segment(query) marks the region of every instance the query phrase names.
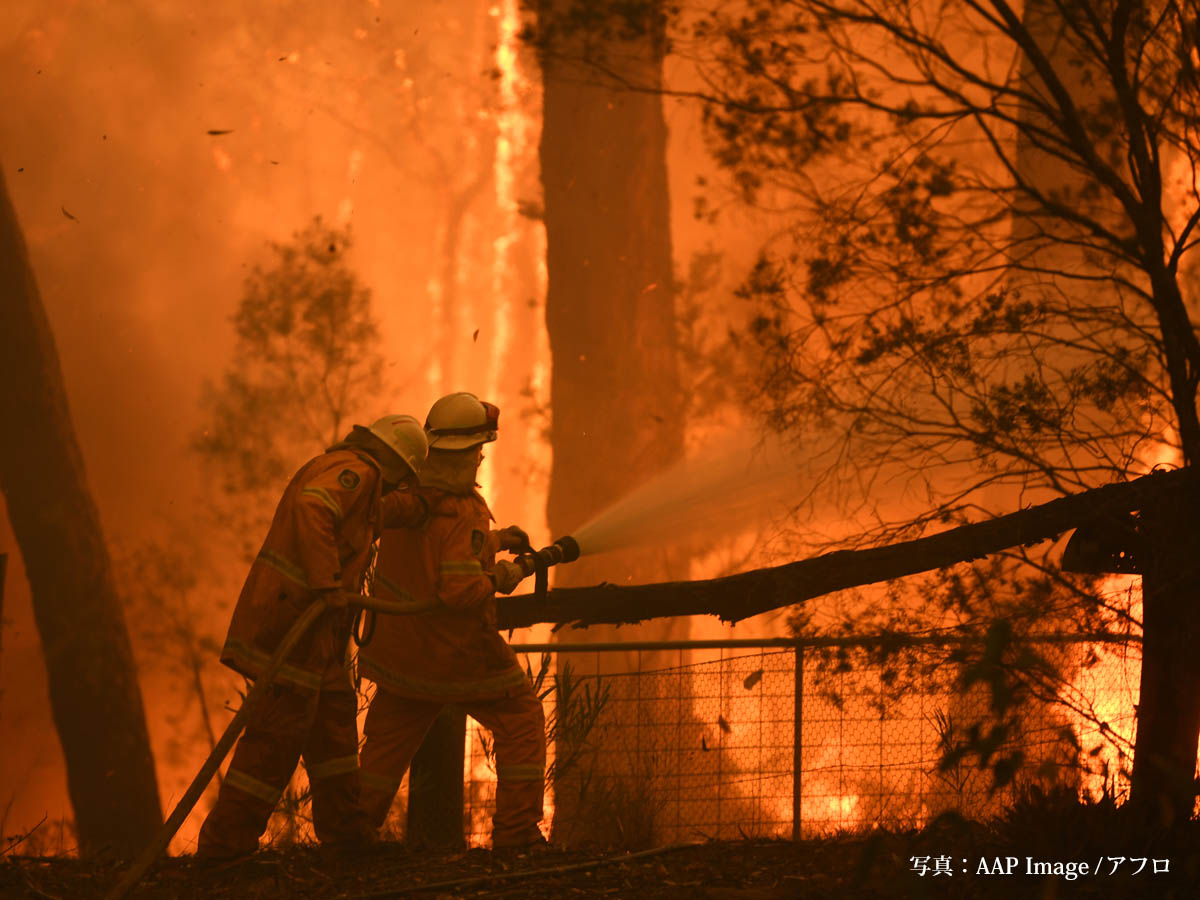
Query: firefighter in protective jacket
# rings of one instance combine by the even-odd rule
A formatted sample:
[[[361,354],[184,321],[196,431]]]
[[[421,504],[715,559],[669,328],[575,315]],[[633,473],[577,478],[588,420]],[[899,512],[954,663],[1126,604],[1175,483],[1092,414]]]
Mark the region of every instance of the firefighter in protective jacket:
[[[411,490],[428,447],[421,424],[411,416],[386,416],[367,428],[356,425],[346,439],[304,465],[287,486],[261,549],[250,570],[236,606],[220,661],[251,679],[260,675],[281,638],[304,610],[316,600],[324,600],[328,609],[293,651],[239,741],[216,802],[199,835],[198,856],[214,858],[252,854],[301,756],[311,785],[314,829],[322,843],[349,844],[374,838],[358,800],[356,696],[347,665],[347,648],[354,612],[348,605],[361,589],[376,539],[385,525],[418,526],[429,516],[426,501]]]
[[[497,439],[498,409],[465,392],[442,397],[431,409],[426,424],[431,450],[421,473],[422,491],[437,510],[424,530],[389,529],[382,535],[374,585],[382,599],[438,598],[443,608],[416,616],[380,618],[372,642],[359,651],[360,672],[377,685],[364,728],[361,771],[363,805],[373,826],[381,826],[403,777],[430,726],[446,703],[455,703],[494,735],[497,776],[496,810],[493,822],[493,848],[522,848],[544,841],[537,823],[542,819],[545,742],[543,709],[526,674],[495,627],[495,592],[510,593],[524,575],[515,563],[494,560],[497,549],[517,550],[528,544],[524,532],[514,527],[492,532],[490,509],[475,488],[483,444]]]

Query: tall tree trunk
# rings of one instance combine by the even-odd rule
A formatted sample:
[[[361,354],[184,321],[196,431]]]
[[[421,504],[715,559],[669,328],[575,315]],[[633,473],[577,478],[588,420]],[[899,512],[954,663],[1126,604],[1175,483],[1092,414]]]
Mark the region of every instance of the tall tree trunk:
[[[1195,779],[1200,721],[1200,619],[1196,611],[1197,587],[1200,583],[1200,531],[1196,525],[1196,510],[1200,501],[1200,492],[1191,486],[1161,499],[1141,512],[1140,527],[1149,551],[1142,578],[1143,606],[1143,650],[1130,802],[1141,816],[1153,824],[1172,826],[1187,822],[1192,816],[1197,792]]]
[[[666,131],[660,94],[664,38],[660,21],[645,21],[645,34],[627,41],[605,40],[605,63],[645,90],[624,90],[603,82],[601,75],[581,62],[589,35],[563,33],[543,52],[544,116],[540,148],[547,240],[547,325],[552,361],[551,400],[553,464],[548,501],[548,522],[555,537],[566,534],[682,455],[683,429],[675,348],[676,341],[666,160]],[[560,575],[576,585],[612,577],[611,565],[600,569],[584,559]],[[569,1],[543,3],[542,22],[552,24]],[[603,24],[616,30],[622,26],[617,12],[611,12]],[[604,3],[587,3],[591,15],[599,17]],[[653,20],[661,14],[656,3],[645,4]]]
[[[83,460],[73,431],[57,351],[28,258],[26,246],[4,183],[0,180],[0,377],[0,420],[8,424],[0,448],[0,483],[31,585],[34,613],[45,656],[52,712],[64,754],[80,852],[91,855],[108,849],[124,856],[148,841],[162,821],[157,784],[136,670],[98,513],[87,486]]]
[[[6,553],[0,553],[0,663],[2,663],[3,653],[4,605],[5,582],[8,557]],[[0,681],[0,711],[3,707],[4,685]],[[0,671],[2,671],[2,666],[0,666]]]
[[[1195,487],[1165,496],[1143,509],[1138,528],[1147,548],[1142,580],[1143,651],[1130,802],[1138,814],[1153,824],[1172,826],[1188,822],[1194,813],[1199,786],[1196,777],[1200,724],[1200,622],[1195,606],[1200,590],[1200,533],[1195,514],[1200,493]],[[1157,266],[1152,276],[1154,296],[1162,324],[1164,354],[1167,358],[1178,429],[1185,463],[1194,467],[1200,459],[1200,436],[1196,412],[1196,386],[1192,379],[1186,346],[1195,342],[1175,274]],[[1162,248],[1146,252],[1157,264]],[[1157,245],[1159,234],[1149,234],[1149,241]]]
[[[1195,520],[1173,503],[1165,502],[1142,510],[1141,527],[1149,549],[1142,576],[1144,641],[1130,799],[1147,818],[1162,823],[1186,821],[1191,816],[1196,793],[1193,783],[1200,730],[1200,630],[1193,609],[1200,581]],[[1160,311],[1170,384],[1187,463],[1194,464],[1200,453],[1195,437],[1198,432],[1194,388],[1187,383],[1184,339],[1189,328],[1174,275],[1155,265],[1150,285],[1160,309],[1179,311],[1174,319]],[[1095,91],[1103,78],[1092,78],[1091,64],[1079,57],[1062,35],[1066,27],[1059,9],[1048,0],[1030,0],[1025,4],[1023,21],[1069,91],[1079,97]],[[1018,166],[1021,177],[1046,195],[1065,189],[1083,197],[1085,185],[1081,176],[1059,159],[1043,151],[1018,130]],[[1050,290],[1074,293],[1081,308],[1097,289],[1094,282],[1080,289],[1079,282],[1052,275],[1056,272],[1080,272],[1092,265],[1082,251],[1050,239],[1037,251],[1036,262],[1044,269]],[[1036,240],[1046,221],[1035,219],[1040,204],[1033,200],[1018,203],[1013,236],[1025,242]],[[1139,230],[1147,260],[1162,259],[1157,215],[1153,227]],[[1039,127],[1056,127],[1042,112],[1026,107],[1022,118]],[[1038,78],[1028,57],[1022,56],[1021,77],[1036,83]],[[1101,305],[1117,303],[1111,295],[1095,300]],[[1143,179],[1143,189],[1149,190],[1152,179]]]
[[[564,536],[682,455],[684,429],[677,363],[666,153],[666,130],[659,91],[665,46],[664,11],[657,2],[632,10],[628,3],[545,0],[538,5],[539,49],[543,72],[543,128],[540,147],[547,245],[546,319],[552,366],[550,393],[552,462],[547,515],[552,536]],[[557,585],[666,580],[686,574],[666,553],[640,551],[584,559],[556,574]],[[556,784],[555,840],[621,840],[621,823],[606,829],[577,789],[580,785]],[[685,620],[664,620],[620,637],[654,639],[686,635]],[[639,88],[623,88],[589,64],[589,59]],[[614,654],[604,656],[604,665],[629,671],[631,661]],[[612,628],[593,628],[586,639],[614,640]],[[592,765],[592,786],[604,777],[593,760],[582,763],[578,772]],[[559,756],[568,754],[560,736]]]
[[[458,850],[464,843],[464,819],[463,796],[466,714],[457,706],[445,706],[432,725],[410,765],[406,834],[404,840],[411,846]]]

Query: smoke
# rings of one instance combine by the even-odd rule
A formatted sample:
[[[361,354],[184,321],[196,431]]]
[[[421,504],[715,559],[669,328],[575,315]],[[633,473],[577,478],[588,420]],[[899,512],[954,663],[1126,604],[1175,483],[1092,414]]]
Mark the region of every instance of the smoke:
[[[794,447],[786,446],[776,438],[761,441],[745,433],[728,434],[639,487],[591,519],[572,534],[584,554],[594,554],[634,546],[679,542],[723,534],[729,536],[785,516],[802,494],[801,458]]]

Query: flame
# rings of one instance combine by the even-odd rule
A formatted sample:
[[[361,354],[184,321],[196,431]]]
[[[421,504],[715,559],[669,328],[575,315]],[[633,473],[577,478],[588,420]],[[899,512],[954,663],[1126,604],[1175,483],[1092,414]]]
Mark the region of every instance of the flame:
[[[517,334],[513,330],[526,300],[520,274],[523,254],[535,256],[535,288],[539,306],[545,293],[546,278],[544,229],[527,223],[519,214],[518,171],[531,158],[536,123],[523,101],[530,91],[530,80],[521,68],[518,51],[521,22],[519,0],[506,0],[488,9],[497,29],[493,63],[498,74],[495,153],[492,162],[495,235],[491,241],[490,316],[484,326],[489,329],[479,394],[512,411],[509,421],[517,421],[523,397],[506,393],[505,372],[514,362]],[[536,437],[519,446],[504,445],[485,455],[478,478],[483,495],[493,500],[502,486],[516,488],[505,495],[521,498],[521,508],[500,510],[501,516],[517,518],[537,545],[548,542],[545,514],[546,484],[544,480],[529,481],[499,463],[506,458],[535,458],[538,471],[548,472],[549,446],[534,430]],[[471,805],[469,842],[472,847],[485,844],[490,834],[490,803],[494,803],[495,775],[480,751],[477,724],[471,724],[464,752],[464,768]],[[532,358],[515,361],[518,365],[529,367],[534,402],[543,409],[548,400],[549,345],[544,327],[537,327]],[[553,821],[554,809],[553,793],[547,788],[544,804],[543,827]],[[545,640],[549,626],[523,631],[516,640]],[[534,318],[538,323],[545,322],[539,308]],[[553,760],[554,747],[547,747],[548,762]]]

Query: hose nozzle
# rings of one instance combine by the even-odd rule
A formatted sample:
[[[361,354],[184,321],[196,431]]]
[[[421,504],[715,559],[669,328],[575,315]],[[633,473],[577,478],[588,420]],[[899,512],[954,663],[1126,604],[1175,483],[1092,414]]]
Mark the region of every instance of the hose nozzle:
[[[522,568],[524,575],[529,575],[541,570],[563,563],[569,563],[578,559],[580,555],[580,548],[575,539],[570,536],[566,536],[557,540],[553,543],[537,551],[520,555],[513,561]]]

